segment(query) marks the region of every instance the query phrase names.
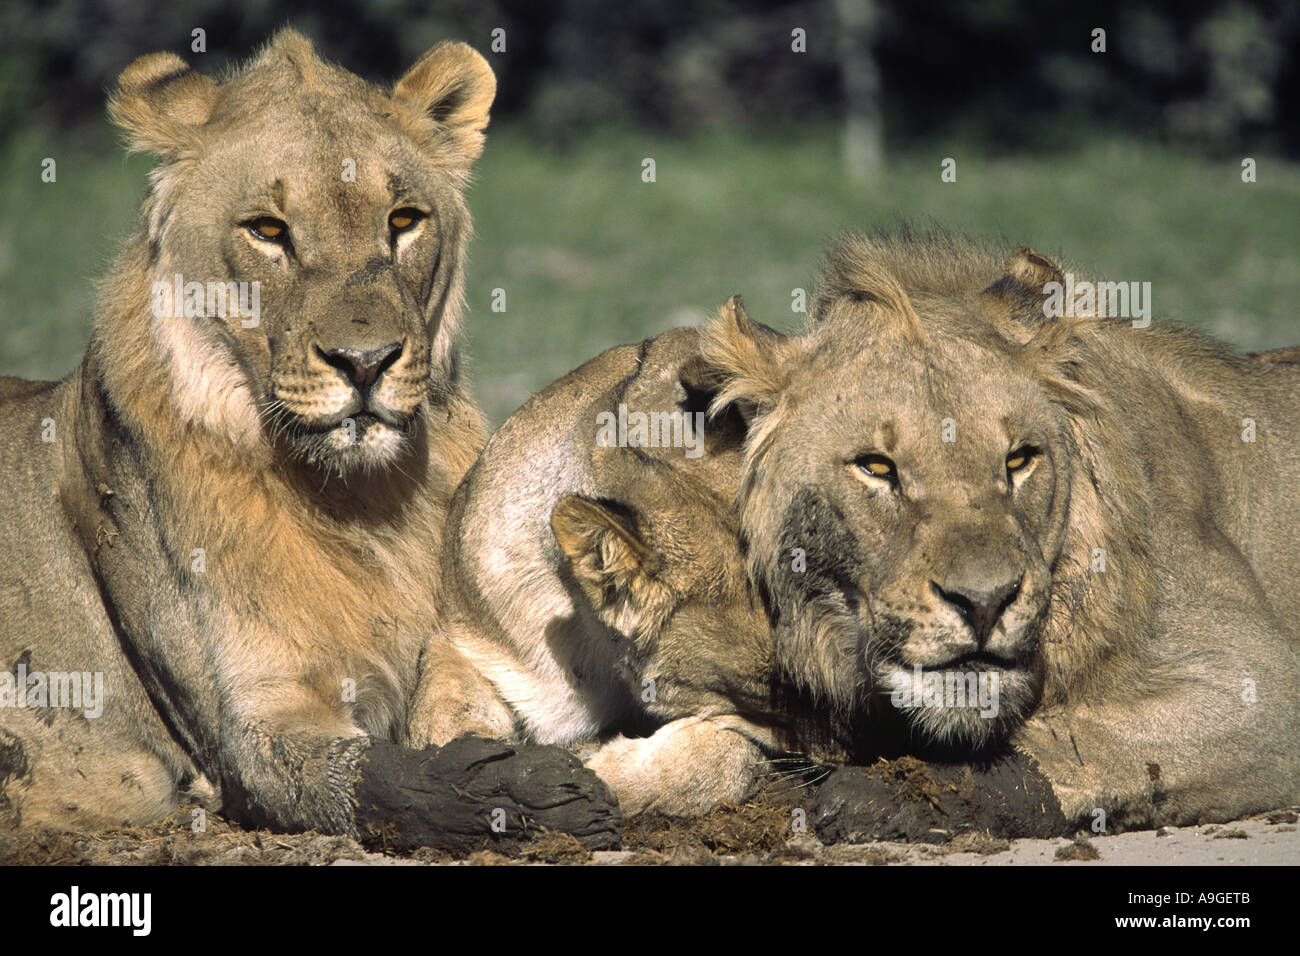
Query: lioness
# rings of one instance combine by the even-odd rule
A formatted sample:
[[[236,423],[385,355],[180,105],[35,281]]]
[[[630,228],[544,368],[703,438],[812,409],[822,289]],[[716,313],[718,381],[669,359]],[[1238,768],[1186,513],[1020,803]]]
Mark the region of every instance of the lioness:
[[[681,815],[701,812],[749,791],[764,753],[782,744],[780,713],[773,709],[771,635],[760,603],[746,576],[733,517],[727,511],[740,471],[740,433],[735,417],[721,417],[705,426],[708,377],[698,364],[698,329],[678,329],[641,344],[610,349],[535,396],[499,428],[454,497],[444,542],[444,614],[450,642],[479,670],[480,682],[426,660],[410,724],[410,745],[439,744],[467,731],[560,744],[606,740],[587,764],[614,788],[625,815],[651,810]],[[738,298],[724,312],[743,312]]]
[[[1106,814],[1109,829],[1227,819],[1300,801],[1300,670],[1295,623],[1300,612],[1300,369],[1285,356],[1242,356],[1186,328],[1089,317],[1044,319],[1044,294],[1063,278],[1061,267],[1028,249],[1017,250],[982,291],[965,291],[968,277],[988,267],[989,252],[966,268],[948,260],[946,245],[849,237],[832,253],[807,333],[781,337],[731,312],[707,329],[703,357],[723,378],[714,408],[741,407],[750,420],[738,505],[751,575],[765,595],[774,625],[777,666],[812,700],[867,736],[878,753],[891,732],[907,746],[950,757],[995,755],[1009,743],[1035,759],[1072,824]]]
[[[496,81],[484,58],[462,43],[442,43],[428,52],[389,90],[318,59],[308,39],[286,29],[240,71],[218,84],[167,52],[139,58],[123,71],[109,111],[134,148],[162,156],[138,225],[104,285],[94,335],[82,365],[56,387],[6,385],[0,409],[0,526],[0,821],[8,825],[142,822],[164,816],[189,796],[251,824],[355,834],[364,769],[381,756],[389,772],[420,777],[420,759],[398,748],[419,653],[437,617],[438,545],[451,492],[486,440],[484,424],[457,376],[455,350],[462,307],[462,264],[471,225],[462,192],[481,149]]]

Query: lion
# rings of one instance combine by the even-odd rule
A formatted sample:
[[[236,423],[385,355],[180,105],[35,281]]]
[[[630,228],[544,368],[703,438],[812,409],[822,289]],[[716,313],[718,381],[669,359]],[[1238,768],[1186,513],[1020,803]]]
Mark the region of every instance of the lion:
[[[699,365],[699,330],[683,327],[634,346],[613,347],[536,395],[498,429],[454,496],[444,539],[443,622],[452,649],[475,666],[475,677],[440,666],[440,645],[423,662],[406,743],[415,747],[442,743],[466,733],[568,746],[600,742],[585,764],[613,788],[625,817],[652,811],[683,817],[744,797],[760,774],[766,755],[784,747],[787,737],[773,691],[772,635],[759,599],[746,574],[731,502],[739,474],[742,433],[735,415],[706,420],[708,372]],[[723,311],[744,312],[738,296]]]
[[[1063,268],[1032,250],[960,250],[968,261],[954,264],[951,243],[848,235],[831,253],[807,331],[786,337],[726,313],[706,329],[702,355],[721,381],[713,409],[740,409],[749,425],[737,501],[749,572],[768,606],[779,673],[871,753],[920,753],[941,760],[996,760],[1011,753],[1036,764],[1072,825],[1104,819],[1108,830],[1227,820],[1300,801],[1298,618],[1300,547],[1300,370],[1290,353],[1246,357],[1186,327],[1083,315],[1045,319],[1044,300]]]
[[[438,545],[452,492],[487,440],[484,423],[456,368],[465,252],[471,226],[464,192],[482,148],[496,81],[485,59],[464,43],[443,42],[426,53],[390,88],[381,88],[318,58],[306,37],[285,29],[246,65],[219,83],[168,52],[141,57],[122,72],[109,112],[134,148],[161,156],[138,225],[102,287],[95,330],[83,363],[58,385],[6,383],[0,393],[3,545],[0,554],[0,824],[86,827],[157,820],[190,800],[251,825],[357,835],[362,830],[372,763],[419,781],[423,759],[400,748],[419,655],[437,621]],[[56,704],[46,683],[56,674],[66,692]]]

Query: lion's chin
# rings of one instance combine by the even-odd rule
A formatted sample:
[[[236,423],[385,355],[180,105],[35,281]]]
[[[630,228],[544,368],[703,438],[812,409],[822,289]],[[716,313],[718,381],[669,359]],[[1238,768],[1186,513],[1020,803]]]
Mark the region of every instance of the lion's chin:
[[[298,431],[289,436],[288,440],[292,456],[311,467],[343,475],[381,471],[397,463],[408,443],[407,432],[371,415],[363,414],[346,420],[331,428]]]
[[[927,738],[938,744],[980,750],[1007,736],[1022,720],[1037,698],[1037,683],[1032,671],[1018,666],[924,669],[918,666],[910,669],[895,665],[884,671],[877,685],[887,694],[890,704]]]

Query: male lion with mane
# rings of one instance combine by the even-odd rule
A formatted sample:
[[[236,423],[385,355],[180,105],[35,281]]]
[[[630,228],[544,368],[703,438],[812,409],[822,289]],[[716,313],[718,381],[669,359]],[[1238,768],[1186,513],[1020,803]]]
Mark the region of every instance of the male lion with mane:
[[[0,457],[4,471],[0,576],[0,825],[90,825],[150,822],[193,797],[248,824],[355,834],[365,826],[363,794],[373,765],[419,789],[421,757],[399,748],[420,651],[436,624],[439,544],[450,494],[485,442],[485,425],[458,378],[455,350],[462,307],[462,266],[471,224],[463,193],[482,144],[496,82],[484,58],[462,43],[440,43],[387,90],[317,58],[308,39],[286,29],[247,65],[218,83],[166,52],[140,58],[123,71],[109,111],[134,148],[161,155],[139,223],[102,288],[96,328],[83,363],[60,384],[0,384]],[[102,713],[56,706],[38,692],[44,674],[102,675]],[[578,764],[566,755],[555,784]]]
[[[834,715],[865,753],[926,753],[946,759],[997,757],[1014,748],[1035,760],[1072,825],[1106,812],[1108,829],[1233,819],[1300,800],[1300,668],[1295,623],[1300,613],[1300,370],[1290,352],[1245,357],[1187,328],[1084,316],[1044,320],[1045,285],[1064,278],[1060,267],[1029,249],[993,250],[945,237],[908,236],[892,239],[850,235],[833,249],[807,333],[785,337],[729,312],[708,328],[702,353],[723,380],[714,408],[739,407],[750,421],[738,502],[749,567],[773,620],[778,668],[820,712]],[[993,689],[992,702],[971,700],[978,688]]]

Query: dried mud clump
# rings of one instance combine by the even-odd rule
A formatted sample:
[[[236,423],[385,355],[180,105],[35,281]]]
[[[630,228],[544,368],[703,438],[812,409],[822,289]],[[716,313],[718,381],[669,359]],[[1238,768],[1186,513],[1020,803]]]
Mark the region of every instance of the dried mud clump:
[[[818,790],[812,814],[817,835],[825,844],[885,841],[944,843],[959,834],[979,831],[999,840],[1023,837],[1046,838],[1068,834],[1069,828],[1049,784],[1028,759],[1017,755],[986,766],[929,764],[911,757],[879,761],[868,767],[842,767],[833,773]]]

